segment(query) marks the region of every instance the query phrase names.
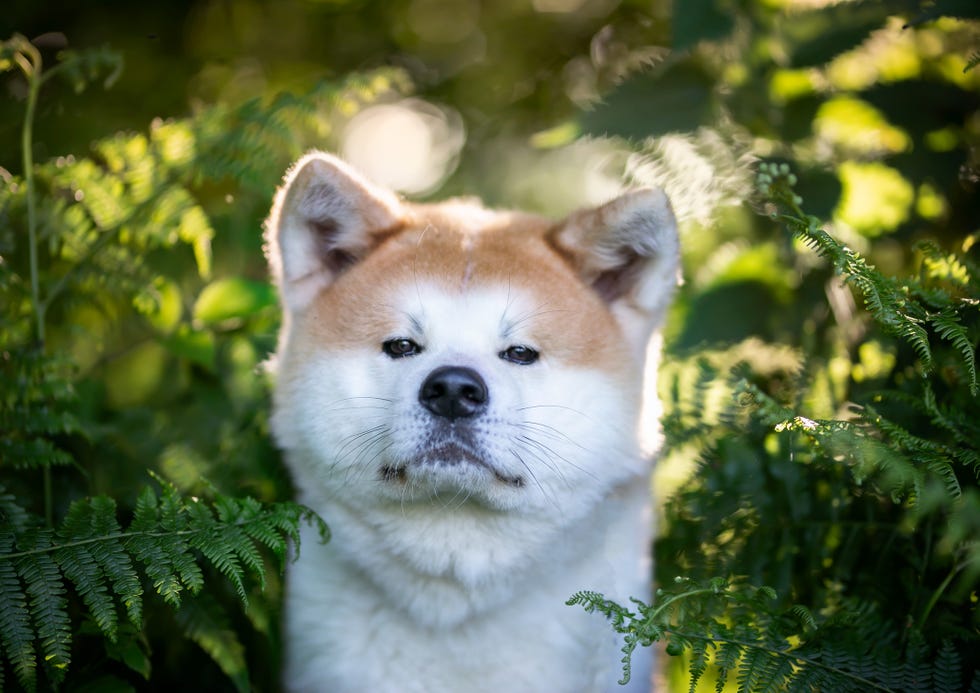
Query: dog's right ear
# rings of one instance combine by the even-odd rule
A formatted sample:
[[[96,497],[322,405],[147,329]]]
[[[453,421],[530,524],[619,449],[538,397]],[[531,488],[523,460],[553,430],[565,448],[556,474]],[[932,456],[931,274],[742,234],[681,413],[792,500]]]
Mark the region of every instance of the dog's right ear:
[[[365,256],[374,247],[401,226],[401,204],[394,194],[369,182],[339,158],[322,152],[313,152],[298,160],[286,174],[283,184],[278,191],[265,230],[265,249],[272,276],[278,285],[286,310],[301,311],[344,270]]]

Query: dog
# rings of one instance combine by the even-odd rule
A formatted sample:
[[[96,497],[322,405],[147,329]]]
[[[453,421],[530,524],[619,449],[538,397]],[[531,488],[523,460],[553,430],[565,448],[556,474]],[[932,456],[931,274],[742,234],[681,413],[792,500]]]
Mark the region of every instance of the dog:
[[[650,653],[638,651],[633,655],[631,687],[618,686],[622,642],[603,618],[564,603],[576,591],[591,589],[621,601],[650,598],[650,457],[641,450],[638,433],[645,377],[653,376],[647,346],[662,321],[677,283],[679,250],[675,218],[661,189],[634,190],[596,208],[579,210],[557,223],[531,214],[486,209],[477,202],[456,199],[437,204],[410,203],[372,183],[339,158],[313,151],[288,170],[266,224],[266,252],[284,312],[277,352],[271,429],[293,478],[300,502],[322,515],[332,532],[325,545],[311,528],[303,529],[300,557],[288,568],[284,614],[284,685],[288,690],[339,693],[567,692],[649,690]]]

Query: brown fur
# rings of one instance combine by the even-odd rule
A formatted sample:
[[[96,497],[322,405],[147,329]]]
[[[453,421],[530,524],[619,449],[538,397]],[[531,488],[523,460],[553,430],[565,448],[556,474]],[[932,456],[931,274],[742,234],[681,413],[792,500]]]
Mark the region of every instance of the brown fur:
[[[305,319],[309,321],[311,338],[347,349],[380,342],[400,319],[382,297],[404,294],[422,276],[426,282],[439,282],[449,293],[482,286],[508,286],[532,292],[541,308],[531,338],[548,356],[571,366],[605,368],[632,358],[619,339],[608,339],[620,329],[598,296],[578,281],[570,263],[548,242],[552,222],[529,215],[502,214],[489,217],[487,211],[460,206],[447,208],[414,206],[402,229],[388,237],[359,264],[344,273],[316,299]],[[492,221],[488,226],[473,226],[473,218]],[[551,335],[575,335],[574,339],[555,340]]]

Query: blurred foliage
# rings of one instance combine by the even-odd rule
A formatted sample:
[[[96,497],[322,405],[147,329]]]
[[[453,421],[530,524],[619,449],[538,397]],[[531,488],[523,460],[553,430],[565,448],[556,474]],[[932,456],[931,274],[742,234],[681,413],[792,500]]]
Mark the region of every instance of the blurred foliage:
[[[862,675],[883,690],[964,690],[977,687],[980,502],[977,481],[978,221],[980,217],[980,7],[973,0],[755,0],[289,0],[182,0],[161,4],[10,1],[4,9],[0,39],[17,32],[32,37],[50,76],[32,100],[30,81],[7,61],[0,118],[0,475],[9,495],[3,522],[17,524],[22,513],[53,529],[86,497],[111,497],[126,527],[153,470],[182,496],[250,496],[267,504],[289,498],[290,487],[267,437],[267,393],[260,364],[273,349],[278,317],[262,260],[260,227],[280,175],[291,160],[311,146],[340,148],[347,125],[364,107],[410,95],[458,114],[466,135],[458,165],[434,196],[463,193],[555,214],[611,193],[620,182],[664,185],[683,220],[685,283],[667,326],[661,381],[667,451],[656,472],[662,508],[655,601],[632,613],[586,592],[578,600],[633,633],[634,646],[667,640],[671,688],[711,689],[717,679],[743,690],[842,685],[796,675],[814,661]],[[173,686],[191,666],[203,688],[276,688],[279,575],[268,574],[265,593],[250,593],[246,611],[220,569],[202,560],[205,587],[193,613],[146,599],[141,631],[123,614],[115,641],[103,638],[89,595],[64,593],[72,632],[70,668],[39,671],[39,686]],[[5,664],[22,660],[2,637],[7,687],[16,685]],[[769,163],[759,191],[752,184],[759,159]]]
[[[19,70],[28,82],[23,178],[8,176],[0,195],[0,285],[3,289],[0,316],[0,468],[4,472],[0,489],[0,685],[30,689],[130,687],[176,683],[199,656],[171,643],[181,635],[206,654],[201,680],[241,690],[276,687],[276,650],[250,667],[245,646],[267,652],[278,631],[279,570],[266,577],[266,558],[276,556],[281,570],[289,540],[297,542],[299,521],[319,521],[308,511],[287,501],[290,486],[267,439],[267,393],[259,370],[274,341],[277,319],[274,292],[266,282],[234,275],[213,279],[213,244],[218,229],[249,210],[230,204],[249,189],[271,191],[284,167],[330,127],[334,112],[354,109],[404,81],[397,71],[358,76],[340,84],[324,83],[299,99],[285,95],[264,102],[256,99],[231,107],[219,104],[184,120],[154,121],[148,133],[119,133],[93,144],[90,157],[65,156],[33,165],[31,114],[42,85],[60,75],[87,81],[120,64],[111,52],[65,53],[45,72],[39,51],[17,34],[0,45],[0,69]],[[160,494],[148,483],[154,470],[164,478]],[[247,245],[260,256],[258,227]],[[163,598],[144,603],[144,593]]]
[[[977,398],[976,344],[980,323],[980,277],[968,255],[976,236],[967,236],[960,253],[947,254],[923,244],[921,276],[900,281],[886,276],[822,229],[820,220],[803,212],[804,201],[792,190],[796,177],[786,164],[760,164],[759,185],[773,205],[772,214],[808,248],[827,260],[864,301],[869,319],[850,359],[841,347],[825,362],[811,349],[743,342],[725,350],[701,351],[668,367],[664,385],[671,410],[664,420],[669,440],[699,459],[696,473],[667,502],[668,523],[657,548],[671,569],[685,573],[681,586],[731,576],[775,588],[772,602],[756,603],[750,620],[728,584],[683,594],[686,613],[664,613],[658,602],[628,616],[626,633],[640,632],[649,640],[666,639],[673,654],[689,653],[693,689],[712,661],[721,682],[737,670],[737,690],[754,691],[775,683],[773,690],[898,690],[959,691],[978,684],[976,590],[980,573],[980,497],[976,481],[980,474],[980,409]],[[616,621],[624,617],[599,596],[583,603]],[[657,596],[667,604],[680,596],[668,589]],[[855,396],[868,379],[873,383],[863,397]],[[718,595],[732,601],[719,608]]]

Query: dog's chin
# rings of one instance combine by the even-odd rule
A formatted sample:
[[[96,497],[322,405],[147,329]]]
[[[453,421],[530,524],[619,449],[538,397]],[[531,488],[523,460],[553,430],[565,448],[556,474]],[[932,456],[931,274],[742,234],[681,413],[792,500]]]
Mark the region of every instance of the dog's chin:
[[[379,469],[379,477],[387,494],[396,494],[400,501],[408,499],[420,501],[436,498],[452,498],[476,502],[487,501],[491,505],[497,505],[501,494],[506,495],[520,491],[525,485],[524,477],[506,472],[491,458],[480,451],[455,441],[445,441],[426,447],[411,458],[386,463]]]

